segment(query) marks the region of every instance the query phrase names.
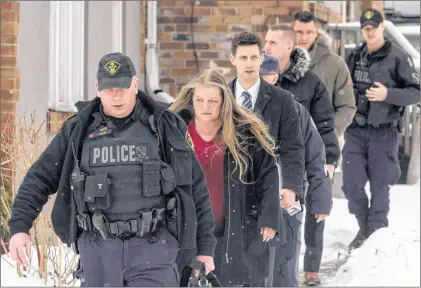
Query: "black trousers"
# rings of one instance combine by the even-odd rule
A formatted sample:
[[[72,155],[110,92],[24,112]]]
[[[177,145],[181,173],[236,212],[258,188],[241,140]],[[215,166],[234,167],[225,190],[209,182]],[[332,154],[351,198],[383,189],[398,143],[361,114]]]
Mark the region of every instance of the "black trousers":
[[[307,196],[306,207],[306,211],[304,229],[304,237],[306,246],[304,260],[304,272],[319,272],[322,257],[323,249],[323,237],[325,224],[325,220],[318,223],[316,222],[315,215],[310,213],[311,201]]]
[[[348,128],[345,133],[345,142],[343,150],[343,161],[342,165],[343,173],[343,190],[348,201],[349,212],[355,215],[360,222],[366,222],[368,229],[368,235],[380,228],[388,226],[389,200],[390,185],[396,184],[400,177],[401,173],[398,156],[399,143],[398,140],[398,131],[397,127],[389,127],[375,128],[370,126],[364,127],[353,125]],[[365,189],[368,180],[370,184],[371,199],[370,204]]]
[[[74,275],[80,278],[82,287],[105,287],[109,286],[118,287],[179,287],[179,276],[175,262],[179,246],[178,241],[164,228],[158,241],[154,243],[149,243],[147,238],[138,238],[134,237],[128,240],[124,240],[117,238],[105,240],[99,235],[87,232],[83,232],[78,240],[78,247],[80,255],[80,268]]]

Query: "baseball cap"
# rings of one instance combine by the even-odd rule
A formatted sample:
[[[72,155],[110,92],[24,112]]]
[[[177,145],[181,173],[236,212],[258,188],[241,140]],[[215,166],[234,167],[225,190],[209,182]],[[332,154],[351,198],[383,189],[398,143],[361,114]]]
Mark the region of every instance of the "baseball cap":
[[[272,73],[279,73],[279,60],[276,58],[272,56],[268,55],[264,55],[264,60],[260,68],[260,75],[266,75]]]
[[[100,61],[97,73],[98,87],[98,92],[105,89],[118,88],[127,89],[131,87],[132,77],[136,75],[136,71],[133,63],[129,57],[121,53],[117,52],[115,53],[110,53],[102,57]]]
[[[372,8],[368,8],[363,11],[360,19],[361,29],[368,25],[372,25],[374,27],[378,27],[381,22],[382,24],[383,20],[383,15],[377,10]]]

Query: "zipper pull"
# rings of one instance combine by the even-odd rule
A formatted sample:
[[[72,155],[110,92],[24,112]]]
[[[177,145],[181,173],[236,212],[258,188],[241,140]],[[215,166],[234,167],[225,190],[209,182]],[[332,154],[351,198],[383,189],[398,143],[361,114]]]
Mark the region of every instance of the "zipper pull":
[[[225,254],[227,265],[229,263],[228,254],[226,252]]]

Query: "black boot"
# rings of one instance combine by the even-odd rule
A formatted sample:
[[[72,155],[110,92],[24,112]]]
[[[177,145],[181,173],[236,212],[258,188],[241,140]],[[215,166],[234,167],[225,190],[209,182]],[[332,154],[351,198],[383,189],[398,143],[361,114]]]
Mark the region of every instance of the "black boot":
[[[349,253],[354,249],[361,247],[364,242],[368,237],[368,226],[367,217],[357,217],[358,223],[360,228],[356,236],[351,243],[350,243],[348,247],[348,251]]]
[[[367,234],[367,238],[371,236],[376,230],[387,227],[388,225],[387,219],[386,222],[382,222],[376,221],[377,222],[371,221],[369,221],[368,224]]]

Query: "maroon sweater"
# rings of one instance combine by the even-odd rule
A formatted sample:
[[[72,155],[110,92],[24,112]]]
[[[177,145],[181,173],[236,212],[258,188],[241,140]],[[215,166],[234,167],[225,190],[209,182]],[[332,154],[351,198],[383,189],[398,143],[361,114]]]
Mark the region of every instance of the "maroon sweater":
[[[193,146],[194,151],[199,162],[204,171],[206,178],[206,183],[207,187],[210,192],[210,200],[215,221],[215,230],[214,234],[217,236],[222,236],[224,231],[224,155],[223,151],[212,140],[208,142],[202,139],[195,129],[194,121],[190,120],[188,127],[188,130]]]

